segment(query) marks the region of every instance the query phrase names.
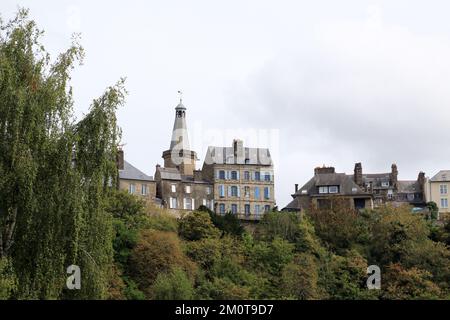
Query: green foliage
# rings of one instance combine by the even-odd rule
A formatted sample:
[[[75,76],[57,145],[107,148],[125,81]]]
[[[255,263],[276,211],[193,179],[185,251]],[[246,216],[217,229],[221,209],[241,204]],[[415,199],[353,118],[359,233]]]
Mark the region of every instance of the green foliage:
[[[160,273],[157,278],[152,288],[153,294],[154,299],[159,300],[191,300],[194,296],[194,289],[191,281],[183,270],[176,267],[166,273]]]
[[[426,204],[427,207],[430,212],[430,215],[432,220],[436,220],[438,216],[439,210],[439,209],[436,203],[432,201]]]
[[[337,198],[332,200],[331,201],[331,208],[325,209],[311,208],[307,213],[314,225],[315,231],[319,238],[333,251],[339,254],[341,254],[359,244],[366,244],[368,240],[368,227],[364,220],[361,218],[361,214],[356,210],[348,208],[348,199],[343,199]]]
[[[387,267],[384,279],[385,285],[382,295],[382,299],[399,300],[411,300],[438,299],[441,297],[442,293],[439,287],[431,281],[431,274],[427,271],[415,268],[406,269],[399,264],[392,264]]]
[[[208,213],[214,226],[222,231],[222,235],[228,234],[231,235],[240,236],[244,233],[244,229],[240,221],[235,214],[228,212],[224,215],[220,215],[211,210],[205,206],[201,205],[196,211],[206,212]]]
[[[319,278],[318,273],[318,267],[316,259],[313,255],[304,253],[295,257],[294,261],[285,266],[282,273],[282,281],[283,295],[296,299],[306,300],[320,299],[320,292],[318,282]]]
[[[178,232],[180,236],[187,240],[193,241],[198,240],[205,238],[218,238],[221,232],[216,228],[214,226],[208,213],[203,211],[194,211],[191,213],[189,213],[179,220]]]
[[[12,264],[10,260],[6,258],[0,258],[0,300],[5,300],[11,298],[17,288],[17,280]]]
[[[129,300],[145,300],[145,294],[141,291],[139,290],[137,285],[133,280],[128,277],[123,277],[126,286],[124,289],[124,293],[125,297]]]
[[[298,236],[299,230],[298,226],[300,222],[300,217],[297,213],[283,212],[269,212],[264,215],[257,228],[257,233],[259,238],[265,240],[273,240],[276,236],[291,242],[295,242]]]
[[[43,34],[29,18],[27,10],[20,10],[15,19],[0,26],[0,176],[0,256],[12,257],[14,268],[17,272],[18,285],[17,297],[50,299],[61,298],[103,298],[107,296],[108,281],[112,264],[112,226],[110,214],[105,210],[108,194],[116,183],[117,173],[115,162],[117,145],[120,135],[116,122],[115,110],[124,102],[125,89],[122,81],[111,87],[98,99],[93,101],[88,114],[77,124],[72,117],[73,111],[72,89],[69,84],[70,72],[77,61],[81,62],[84,52],[75,39],[71,47],[53,62],[39,41]],[[66,268],[73,264],[81,266],[83,287],[79,290],[65,291]]]
[[[175,233],[152,230],[145,230],[140,233],[140,238],[130,257],[129,268],[129,275],[138,285],[139,289],[149,295],[151,294],[151,287],[159,273],[169,272],[173,267],[179,267],[186,271],[189,276],[193,278],[195,273],[196,266],[186,257],[182,249],[181,241]]]

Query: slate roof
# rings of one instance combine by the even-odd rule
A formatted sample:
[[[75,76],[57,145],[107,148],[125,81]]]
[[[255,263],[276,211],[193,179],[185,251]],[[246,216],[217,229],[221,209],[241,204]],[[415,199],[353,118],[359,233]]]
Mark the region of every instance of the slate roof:
[[[420,192],[420,185],[417,180],[399,180],[397,185],[398,187],[398,193],[413,193]]]
[[[376,173],[374,174],[363,174],[363,182],[364,184],[371,183],[373,188],[387,188],[389,187],[384,187],[382,186],[382,182],[390,182],[390,173]],[[354,180],[354,175],[347,175],[353,180]]]
[[[153,177],[147,175],[135,167],[130,164],[129,162],[125,161],[124,162],[124,168],[123,170],[119,170],[119,177],[120,179],[133,180],[150,181],[154,181]]]
[[[310,196],[322,196],[323,194],[318,193],[317,187],[322,186],[340,186],[338,195],[365,195],[370,196],[370,194],[366,193],[363,189],[356,184],[350,176],[343,173],[321,173],[313,176],[304,186],[299,189],[295,195],[304,195],[301,190],[307,190],[307,195]]]
[[[290,203],[283,208],[283,210],[298,210],[300,207],[299,197],[295,197]]]
[[[437,181],[438,182],[442,182],[447,181],[445,182],[450,182],[450,170],[441,170],[433,177],[430,180],[433,182]]]
[[[253,148],[245,147],[243,157],[236,157],[234,154],[234,147],[221,147],[209,146],[206,154],[205,161],[208,164],[238,164],[261,165],[265,165],[269,166],[272,165],[272,160],[271,155],[269,149],[265,148]]]
[[[293,195],[294,199],[283,209],[288,210],[298,210],[300,207],[300,197],[303,196],[312,197],[310,196],[320,197],[324,197],[336,195],[337,196],[341,195],[362,196],[371,197],[371,194],[366,192],[354,182],[351,175],[347,175],[344,173],[318,173],[313,176],[305,185],[298,189],[298,191]],[[317,191],[319,186],[339,186],[339,193],[335,194],[321,194]],[[308,193],[302,193],[305,189]]]

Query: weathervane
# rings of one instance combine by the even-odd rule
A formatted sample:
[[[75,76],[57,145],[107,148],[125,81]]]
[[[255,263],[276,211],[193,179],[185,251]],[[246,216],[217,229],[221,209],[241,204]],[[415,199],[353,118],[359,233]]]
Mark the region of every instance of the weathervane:
[[[180,99],[180,103],[182,103],[182,94],[183,94],[181,90],[178,90],[179,97]]]

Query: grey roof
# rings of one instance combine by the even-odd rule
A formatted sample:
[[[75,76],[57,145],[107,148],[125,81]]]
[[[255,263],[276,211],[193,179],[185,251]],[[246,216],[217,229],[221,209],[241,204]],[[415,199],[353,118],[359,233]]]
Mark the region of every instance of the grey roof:
[[[304,190],[307,190],[307,196],[318,196],[323,195],[318,193],[317,187],[322,186],[340,186],[340,191],[338,195],[365,195],[370,196],[370,194],[366,193],[363,189],[356,184],[350,176],[343,173],[324,173],[314,175],[304,186],[299,189],[295,195],[305,195],[301,192]]]
[[[420,192],[420,185],[418,181],[416,180],[400,180],[397,185],[398,187],[398,192],[401,193],[413,193]]]
[[[160,167],[159,170],[161,175],[161,179],[170,180],[181,180],[181,175],[178,169],[174,168],[166,168]]]
[[[433,177],[430,180],[434,182],[435,181],[440,181],[442,182],[447,181],[445,182],[450,181],[450,170],[441,170]]]
[[[261,165],[265,165],[269,166],[272,165],[272,160],[271,155],[269,149],[265,148],[251,148],[247,147],[243,148],[244,152],[242,156],[235,156],[233,147],[221,147],[209,146],[206,155],[205,159],[205,163],[210,164],[238,164]]]
[[[291,202],[282,209],[282,211],[287,210],[299,210],[300,206],[299,197],[295,197]]]
[[[153,181],[154,181],[153,177],[147,175],[135,167],[130,164],[129,162],[125,161],[124,162],[124,168],[123,170],[119,170],[119,178],[121,179],[132,180]]]

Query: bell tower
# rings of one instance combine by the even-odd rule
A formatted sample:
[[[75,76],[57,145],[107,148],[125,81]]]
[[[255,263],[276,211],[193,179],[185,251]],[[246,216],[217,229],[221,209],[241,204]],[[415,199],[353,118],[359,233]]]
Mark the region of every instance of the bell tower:
[[[175,117],[169,149],[163,152],[162,157],[164,160],[164,168],[177,168],[182,175],[193,175],[193,171],[195,170],[195,163],[197,159],[197,156],[195,152],[190,150],[189,140],[186,123],[186,108],[182,102],[181,93],[179,90],[180,96],[180,101],[175,110]]]

